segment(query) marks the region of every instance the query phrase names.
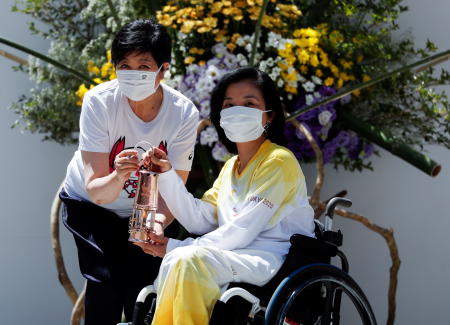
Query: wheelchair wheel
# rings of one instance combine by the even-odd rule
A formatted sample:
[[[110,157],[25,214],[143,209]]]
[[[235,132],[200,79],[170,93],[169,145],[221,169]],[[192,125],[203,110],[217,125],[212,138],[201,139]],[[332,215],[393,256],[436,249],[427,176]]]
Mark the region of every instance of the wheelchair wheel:
[[[340,307],[342,293],[348,298],[358,312],[362,324],[367,325],[376,325],[376,320],[370,305],[362,290],[352,278],[340,269],[328,264],[312,264],[299,269],[290,275],[282,281],[272,296],[267,307],[264,325],[306,324],[304,325],[338,325],[340,321]]]

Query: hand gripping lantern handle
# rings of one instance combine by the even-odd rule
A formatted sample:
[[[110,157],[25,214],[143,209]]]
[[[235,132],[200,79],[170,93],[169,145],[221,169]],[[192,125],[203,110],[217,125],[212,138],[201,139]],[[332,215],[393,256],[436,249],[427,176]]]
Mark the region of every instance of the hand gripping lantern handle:
[[[149,242],[149,232],[153,230],[155,221],[155,216],[158,209],[158,187],[159,173],[151,171],[152,167],[151,164],[146,168],[142,165],[139,170],[138,185],[134,202],[132,214],[129,224],[129,241],[138,242]],[[152,145],[148,142],[144,141],[140,141],[134,147],[136,151],[139,144],[146,143]]]

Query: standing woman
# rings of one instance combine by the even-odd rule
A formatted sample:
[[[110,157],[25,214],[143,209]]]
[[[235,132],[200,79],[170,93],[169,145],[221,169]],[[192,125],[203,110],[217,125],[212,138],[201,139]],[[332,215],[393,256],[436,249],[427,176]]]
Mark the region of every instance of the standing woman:
[[[289,239],[295,233],[314,237],[313,209],[309,206],[304,176],[294,155],[283,146],[284,116],[276,86],[266,73],[253,68],[241,68],[224,76],[213,91],[211,102],[211,118],[227,148],[238,153],[226,162],[212,188],[206,192],[201,200],[194,198],[176,175],[170,158],[159,149],[145,156],[145,163],[151,161],[161,167],[160,192],[174,216],[190,232],[201,236],[197,238],[188,238],[182,241],[153,234],[152,238],[157,244],[137,244],[146,252],[164,257],[158,277],[154,284],[158,293],[156,311],[152,325],[190,324],[207,325],[214,305],[223,289],[231,282],[245,282],[261,286],[268,282],[277,272],[284,260],[290,246]]]
[[[161,82],[171,59],[171,40],[165,28],[151,20],[138,20],[125,25],[116,35],[112,45],[112,60],[116,69],[117,79],[99,85],[86,93],[83,101],[80,120],[79,146],[67,169],[67,174],[60,197],[64,203],[63,221],[67,228],[73,233],[78,251],[80,269],[87,282],[85,301],[85,325],[114,325],[120,321],[123,309],[127,320],[131,321],[133,306],[140,289],[154,280],[158,272],[161,259],[144,253],[137,247],[128,242],[128,223],[137,186],[138,152],[134,148],[137,143],[144,140],[161,149],[171,159],[176,177],[185,184],[192,163],[198,119],[198,111],[191,101],[180,93]],[[157,216],[156,233],[162,236],[164,228],[174,219],[163,202],[159,202],[160,212]],[[138,146],[138,150],[146,151],[152,146]]]

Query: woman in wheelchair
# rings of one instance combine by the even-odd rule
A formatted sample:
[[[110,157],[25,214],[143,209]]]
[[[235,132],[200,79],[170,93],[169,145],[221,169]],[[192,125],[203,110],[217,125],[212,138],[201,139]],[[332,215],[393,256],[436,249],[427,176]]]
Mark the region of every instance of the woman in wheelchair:
[[[261,286],[268,282],[281,266],[290,247],[289,238],[295,233],[314,237],[313,209],[309,206],[304,176],[297,160],[291,152],[283,146],[284,115],[275,84],[267,74],[254,68],[241,68],[224,76],[213,91],[211,99],[211,119],[217,130],[221,141],[225,144],[228,150],[237,154],[226,162],[212,188],[205,193],[201,199],[194,198],[186,189],[181,179],[177,176],[164,152],[155,148],[152,154],[144,157],[144,163],[157,165],[160,169],[160,193],[174,216],[189,232],[201,236],[183,240],[169,239],[151,234],[153,244],[137,244],[147,253],[164,258],[154,285],[157,291],[157,305],[152,324],[162,325],[175,324],[208,324],[215,303],[230,282],[244,282]]]

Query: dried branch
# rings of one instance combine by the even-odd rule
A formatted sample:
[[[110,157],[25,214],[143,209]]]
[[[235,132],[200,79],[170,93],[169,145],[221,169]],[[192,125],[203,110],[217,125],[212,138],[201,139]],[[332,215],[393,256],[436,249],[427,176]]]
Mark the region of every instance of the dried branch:
[[[22,65],[28,65],[28,61],[12,54],[6,51],[0,49],[0,55],[5,57]]]
[[[288,121],[292,124],[303,134],[311,146],[315,153],[316,157],[316,167],[317,171],[316,182],[313,192],[310,198],[310,202],[312,206],[316,209],[320,200],[320,193],[323,186],[324,178],[324,168],[323,155],[321,150],[319,146],[310,132],[304,125],[295,119]],[[316,216],[320,215],[322,212],[318,213],[320,214],[316,214]]]
[[[59,198],[59,193],[61,190],[63,185],[62,183],[59,187],[52,204],[50,217],[51,235],[51,240],[57,269],[58,277],[59,281],[65,290],[71,301],[73,305],[77,302],[78,295],[73,285],[68,276],[65,266],[62,252],[61,247],[59,235],[59,214],[61,206],[61,201]]]
[[[87,284],[86,281],[84,287],[78,298],[73,308],[71,316],[71,325],[80,325],[81,320],[84,316],[84,301],[86,290],[86,286]]]
[[[363,216],[340,209],[335,209],[335,213],[343,217],[357,221],[361,223],[368,228],[382,236],[386,240],[389,250],[392,262],[390,270],[390,274],[388,296],[388,312],[387,325],[392,325],[394,324],[396,309],[396,294],[398,279],[398,271],[400,267],[401,261],[399,257],[398,249],[392,228],[387,229],[377,225],[373,223],[367,218]],[[326,205],[324,203],[320,203],[323,209]]]
[[[211,120],[207,119],[203,119],[198,123],[197,130],[197,134],[200,134],[204,129],[212,124]]]

